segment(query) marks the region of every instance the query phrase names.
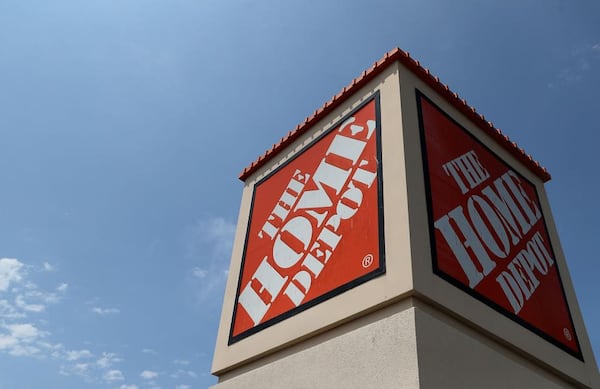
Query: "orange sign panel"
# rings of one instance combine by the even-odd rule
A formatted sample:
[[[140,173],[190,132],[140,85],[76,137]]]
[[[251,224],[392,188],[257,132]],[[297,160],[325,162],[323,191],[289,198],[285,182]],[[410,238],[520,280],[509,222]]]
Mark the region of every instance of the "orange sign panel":
[[[383,227],[380,135],[379,122],[379,96],[375,95],[288,161],[255,184],[230,335],[230,344],[239,340],[384,273]]]
[[[582,359],[581,352],[567,303],[551,243],[535,186],[474,137],[422,94],[417,93],[417,97],[428,198],[431,243],[434,273],[576,357]]]

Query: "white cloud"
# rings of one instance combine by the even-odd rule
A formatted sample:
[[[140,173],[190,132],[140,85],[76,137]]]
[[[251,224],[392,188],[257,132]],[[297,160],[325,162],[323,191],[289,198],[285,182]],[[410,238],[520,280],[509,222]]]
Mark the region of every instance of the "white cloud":
[[[201,279],[206,277],[208,274],[208,270],[199,267],[195,267],[192,271],[192,274],[196,277]]]
[[[101,368],[106,368],[110,367],[114,364],[123,360],[119,358],[113,353],[109,353],[103,352],[101,357],[96,361],[96,365],[100,367]]]
[[[19,260],[11,258],[0,258],[0,291],[6,291],[12,283],[20,282],[23,277],[21,271],[24,265]]]
[[[156,378],[159,374],[157,372],[148,370],[144,370],[140,375],[140,377],[144,379],[149,380]]]
[[[182,365],[186,365],[186,366],[190,364],[190,363],[188,360],[184,360],[177,359],[173,360],[174,365],[175,364]]]
[[[13,293],[14,291],[23,301],[24,299],[38,301],[36,302],[47,304],[53,304],[57,303],[62,299],[56,293],[50,292],[45,291],[38,288],[37,285],[31,282],[27,282],[24,288],[13,288]]]
[[[198,376],[194,371],[188,370],[178,369],[178,370],[171,374],[170,375],[171,378],[177,379],[183,377],[188,377],[197,378]]]
[[[143,348],[145,349],[142,349],[142,353],[150,354],[155,355],[159,354],[158,353],[158,352],[152,349],[147,348]]]
[[[213,258],[210,258],[219,262],[228,260],[231,253],[231,249],[235,231],[236,225],[220,217],[197,221],[195,225],[187,229],[185,235],[186,253],[189,258],[193,259],[204,258],[207,252],[207,244],[210,246],[208,251]]]
[[[13,347],[18,344],[18,340],[15,338],[9,335],[0,335],[0,350],[7,349]]]
[[[224,248],[228,249],[231,245],[232,239],[235,233],[236,225],[224,219],[224,218],[219,217],[217,218],[213,218],[201,224],[202,228],[207,235],[207,238],[210,240],[215,241]]]
[[[28,291],[25,295],[30,298],[37,299],[45,303],[50,304],[56,303],[60,301],[61,297],[57,296],[55,293],[43,291],[38,289],[30,291]],[[33,287],[37,288],[35,285]]]
[[[46,334],[35,327],[35,326],[29,323],[23,324],[16,324],[4,325],[10,332],[13,337],[20,339],[26,339],[28,340],[43,336]]]
[[[178,385],[174,387],[176,388],[174,389],[191,389],[191,386],[187,385]]]
[[[111,366],[122,360],[113,353],[103,352],[100,358],[95,360],[91,360],[94,356],[93,352],[87,349],[77,350],[64,350],[64,346],[58,344],[50,347],[59,350],[55,352],[56,358],[65,362],[60,367],[59,374],[68,376],[75,375],[82,377],[87,383],[96,382],[103,380],[109,383],[115,383],[119,381],[123,381],[125,378],[122,371]]]
[[[17,319],[25,317],[26,315],[22,312],[18,310],[11,304],[6,300],[0,300],[0,318],[5,319]]]
[[[0,300],[0,351],[15,356],[32,356],[49,357],[57,359],[63,359],[62,345],[54,345],[43,340],[49,333],[41,329],[30,321],[23,321],[32,314],[39,315],[46,311],[49,304],[59,303],[60,298],[57,294],[40,289],[36,284],[29,279],[30,274],[27,270],[33,268],[14,258],[0,258],[0,291],[4,298]],[[53,267],[46,263],[43,268],[49,271]],[[40,318],[35,323],[47,323],[44,319]]]
[[[116,308],[109,308],[93,307],[91,310],[92,312],[103,316],[105,315],[116,314],[120,313],[120,310]]]
[[[124,380],[124,378],[123,373],[119,370],[113,369],[115,370],[110,370],[105,373],[103,377],[104,379],[105,380],[110,382],[115,381],[120,381]]]
[[[76,370],[82,373],[87,372],[87,371],[90,366],[90,364],[88,363],[78,363],[74,365],[75,369]]]
[[[42,340],[49,333],[40,329],[32,321],[22,321],[32,314],[40,314],[46,311],[49,304],[57,303],[61,300],[55,293],[44,291],[27,277],[31,274],[26,270],[31,267],[14,258],[0,258],[0,290],[5,297],[0,302],[0,351],[15,356],[45,356],[59,359],[63,357],[61,350],[55,346]],[[42,318],[38,323],[46,323]]]
[[[572,48],[571,56],[569,57],[570,63],[559,71],[556,75],[554,80],[547,84],[549,88],[555,88],[561,86],[573,85],[585,79],[594,65],[597,65],[598,54],[600,54],[600,42],[592,45],[588,44]]]
[[[85,349],[81,350],[76,350],[68,351],[65,353],[67,361],[73,361],[86,358],[90,358],[94,356],[93,355],[89,350]]]
[[[34,346],[25,344],[18,344],[11,348],[9,352],[10,355],[17,356],[34,356],[40,353],[40,349]]]
[[[0,350],[5,351],[14,356],[32,356],[40,353],[40,349],[37,344],[37,343],[41,338],[47,335],[47,332],[42,331],[30,323],[20,323],[18,324],[5,324],[2,327],[9,332],[0,333]]]
[[[50,324],[47,320],[51,317],[44,314],[54,304],[61,302],[65,297],[69,287],[68,282],[60,282],[53,285],[51,290],[47,291],[37,285],[38,278],[55,276],[48,273],[56,271],[55,267],[46,261],[41,265],[31,266],[13,258],[0,258],[0,355],[19,357],[33,357],[51,360],[56,363],[57,374],[82,378],[87,383],[104,383],[117,389],[139,389],[138,385],[125,381],[124,369],[116,364],[123,360],[114,353],[106,352],[101,353],[92,346],[68,348],[57,342],[44,327]],[[97,299],[86,308],[98,315],[112,315],[121,313],[118,308],[102,306]],[[140,373],[140,380],[144,380],[143,388],[157,387],[154,379],[162,375],[156,371],[145,370]],[[143,353],[159,354],[153,350],[144,348]]]
[[[55,293],[46,291],[39,289],[37,285],[31,281],[27,281],[21,286],[12,288],[11,291],[15,297],[13,308],[20,310],[25,316],[27,312],[39,313],[45,311],[47,304],[57,304],[62,299]]]
[[[79,376],[89,383],[104,381],[116,385],[121,384],[124,379],[122,371],[115,369],[114,364],[122,360],[113,353],[104,352],[94,359],[95,353],[86,348],[67,349],[60,343],[48,340],[51,334],[40,327],[48,324],[48,316],[44,316],[44,312],[48,311],[51,305],[58,303],[64,298],[69,286],[66,282],[59,283],[50,291],[43,290],[34,282],[32,277],[39,277],[48,276],[48,272],[55,271],[55,267],[46,262],[41,266],[31,266],[23,263],[17,259],[9,258],[0,258],[0,353],[17,357],[33,357],[51,359],[58,362],[58,374],[68,376]],[[96,307],[95,313],[102,315],[119,313],[118,309]],[[26,319],[36,315],[36,321]],[[147,385],[154,385],[152,381],[148,380]]]
[[[65,354],[63,353],[64,347],[61,343],[54,344],[43,341],[39,341],[38,346],[42,347],[47,354],[51,357],[55,359],[63,359],[65,358]]]
[[[69,376],[76,375],[83,378],[85,381],[90,382],[92,379],[92,373],[91,365],[87,363],[78,363],[74,365],[61,365],[58,372],[61,375],[65,376]]]
[[[68,288],[68,284],[66,283],[62,283],[55,289],[58,291],[62,293],[66,292],[66,291]]]
[[[212,296],[214,291],[223,289],[223,285],[227,277],[227,272],[236,226],[232,223],[221,217],[217,217],[199,221],[193,226],[188,228],[184,235],[184,242],[186,246],[186,256],[190,259],[197,261],[202,264],[192,268],[190,272],[192,282],[196,285],[195,289],[197,293],[197,297],[199,301],[205,301]]]
[[[55,270],[55,267],[49,263],[48,262],[44,262],[43,265],[44,270],[50,272]]]
[[[23,295],[17,295],[16,299],[15,297],[15,305],[25,311],[34,312],[41,312],[45,310],[45,306],[41,304],[30,304],[26,302],[25,301]]]

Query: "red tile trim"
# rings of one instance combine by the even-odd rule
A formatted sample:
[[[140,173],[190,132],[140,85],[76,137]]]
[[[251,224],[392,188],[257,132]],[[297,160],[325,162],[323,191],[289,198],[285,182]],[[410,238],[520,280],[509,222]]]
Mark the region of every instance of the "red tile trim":
[[[240,180],[244,180],[279,152],[309,130],[311,126],[328,114],[356,91],[381,73],[391,64],[398,61],[414,73],[419,78],[443,97],[451,104],[501,145],[506,150],[546,183],[551,179],[550,173],[514,142],[513,142],[481,114],[477,113],[474,107],[468,105],[466,99],[461,99],[457,93],[451,91],[448,86],[440,82],[439,78],[431,74],[429,70],[421,66],[419,62],[410,57],[409,53],[405,52],[399,48],[395,48],[383,56],[380,60],[375,62],[370,68],[362,72],[360,76],[352,80],[351,84],[345,87],[329,101],[307,118],[293,130],[289,131],[284,137],[242,171],[239,176]]]

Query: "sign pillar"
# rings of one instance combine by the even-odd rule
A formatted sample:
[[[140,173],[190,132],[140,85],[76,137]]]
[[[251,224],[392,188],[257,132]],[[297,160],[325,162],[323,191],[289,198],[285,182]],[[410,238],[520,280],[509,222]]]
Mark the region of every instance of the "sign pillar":
[[[245,183],[212,370],[220,379],[215,389],[244,388],[437,388],[494,387],[563,388],[600,388],[596,364],[571,283],[543,186],[550,174],[405,53],[397,49],[389,53],[240,174]]]

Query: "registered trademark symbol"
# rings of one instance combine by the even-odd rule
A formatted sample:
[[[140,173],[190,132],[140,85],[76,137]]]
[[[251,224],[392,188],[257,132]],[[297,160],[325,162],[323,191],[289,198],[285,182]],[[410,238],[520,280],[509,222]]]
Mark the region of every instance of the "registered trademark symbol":
[[[570,341],[572,340],[572,337],[570,332],[568,328],[564,328],[563,331],[565,338]]]
[[[374,259],[372,254],[367,254],[362,260],[362,264],[363,268],[367,268],[371,266],[373,263]]]

